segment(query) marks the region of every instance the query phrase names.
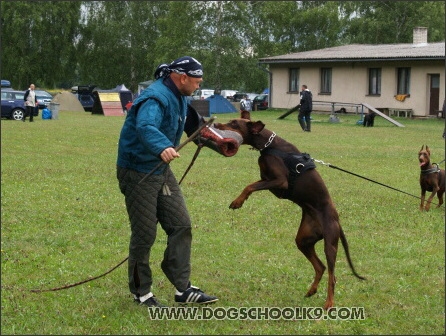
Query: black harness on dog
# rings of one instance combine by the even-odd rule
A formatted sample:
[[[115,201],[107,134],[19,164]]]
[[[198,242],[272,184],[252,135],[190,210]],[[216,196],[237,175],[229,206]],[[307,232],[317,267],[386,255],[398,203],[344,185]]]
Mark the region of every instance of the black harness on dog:
[[[291,176],[298,177],[307,170],[317,168],[313,160],[309,154],[305,153],[298,154],[294,153],[286,153],[282,151],[272,148],[267,147],[261,150],[261,153],[264,154],[274,155],[280,157],[282,159],[289,171]]]
[[[274,155],[280,157],[283,161],[289,171],[288,184],[288,188],[282,198],[290,199],[293,194],[294,185],[298,177],[302,175],[305,171],[316,168],[316,166],[313,160],[309,154],[305,153],[298,154],[296,153],[286,153],[282,151],[272,148],[268,148],[261,149],[261,153],[264,154]]]

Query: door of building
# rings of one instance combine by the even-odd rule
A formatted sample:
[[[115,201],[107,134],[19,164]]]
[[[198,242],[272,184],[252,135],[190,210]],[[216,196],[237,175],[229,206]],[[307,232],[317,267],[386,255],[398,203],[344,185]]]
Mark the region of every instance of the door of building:
[[[430,92],[429,111],[429,115],[437,115],[439,108],[439,87],[440,75],[438,74],[431,74],[430,77]]]

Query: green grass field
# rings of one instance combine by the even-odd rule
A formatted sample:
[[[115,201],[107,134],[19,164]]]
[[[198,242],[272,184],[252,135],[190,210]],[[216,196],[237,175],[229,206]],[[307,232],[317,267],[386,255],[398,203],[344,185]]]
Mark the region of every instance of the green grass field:
[[[134,303],[127,288],[127,263],[102,278],[65,290],[34,293],[29,290],[59,287],[97,276],[111,269],[126,257],[130,230],[123,195],[119,192],[115,171],[118,137],[124,118],[60,111],[58,120],[42,120],[39,115],[34,123],[1,120],[1,334],[8,334],[390,334],[445,334],[445,229],[444,205],[427,212],[419,212],[419,171],[417,152],[424,143],[432,149],[434,163],[445,158],[444,119],[414,120],[395,118],[406,127],[398,127],[378,116],[374,128],[367,128],[357,125],[358,115],[340,115],[341,123],[329,123],[327,114],[313,113],[312,133],[301,132],[294,113],[283,120],[277,120],[284,110],[252,112],[253,120],[262,120],[266,126],[314,158],[413,195],[408,195],[319,163],[316,167],[324,179],[338,210],[356,270],[368,280],[360,281],[352,275],[341,246],[337,257],[335,300],[336,307],[361,307],[366,317],[359,320],[291,319],[277,320],[271,319],[153,320],[145,308]],[[192,283],[220,299],[211,309],[267,307],[322,307],[326,297],[327,273],[323,277],[317,294],[309,298],[304,297],[313,279],[312,266],[297,249],[294,242],[302,209],[288,201],[276,199],[269,191],[255,192],[239,210],[229,210],[229,205],[245,186],[259,178],[257,163],[258,153],[243,145],[234,157],[226,158],[207,148],[203,149],[183,182],[182,187],[193,223]],[[153,292],[163,304],[174,306],[174,289],[159,268],[166,241],[166,234],[160,229],[151,255],[154,277]],[[179,180],[192,159],[197,146],[191,142],[180,151],[181,157],[170,164]],[[239,114],[217,114],[217,122],[225,122]],[[316,248],[325,264],[323,246],[319,243]]]

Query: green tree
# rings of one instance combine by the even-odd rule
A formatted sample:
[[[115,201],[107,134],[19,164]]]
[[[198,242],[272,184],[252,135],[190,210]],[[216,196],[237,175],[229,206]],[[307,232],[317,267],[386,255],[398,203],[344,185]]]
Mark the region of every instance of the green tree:
[[[112,1],[95,1],[93,2],[84,2],[84,15],[81,28],[81,36],[76,46],[79,57],[78,72],[78,81],[87,84],[96,85],[101,88],[106,89],[124,83],[131,89],[135,91],[139,82],[147,80],[153,72],[151,59],[155,56],[153,52],[157,36],[153,10],[154,2]]]
[[[52,88],[65,85],[68,78],[72,78],[75,70],[76,54],[73,46],[78,32],[78,24],[80,12],[80,6],[79,2],[61,1],[34,2],[26,1],[9,2],[1,1],[1,25],[2,57],[1,68],[2,76],[12,81],[13,86],[18,89],[26,89],[30,83],[35,83],[37,87],[43,87]]]
[[[413,36],[413,28],[420,26],[428,27],[428,38],[429,42],[433,42],[444,41],[445,21],[445,2],[427,1],[360,1],[358,2],[349,2],[344,5],[345,13],[351,17],[349,24],[345,31],[344,40],[347,43],[365,43],[376,44],[399,43],[411,43]]]
[[[417,26],[428,27],[428,42],[444,41],[445,29],[445,3],[438,1],[253,1],[16,1],[1,1],[2,78],[11,80],[14,87],[24,89],[32,82],[41,87],[68,87],[72,84],[95,84],[102,88],[110,88],[123,83],[135,92],[138,82],[152,79],[156,66],[186,55],[194,56],[203,63],[205,73],[203,87],[259,92],[268,85],[268,70],[258,67],[259,58],[352,43],[408,43],[412,41],[413,28]]]

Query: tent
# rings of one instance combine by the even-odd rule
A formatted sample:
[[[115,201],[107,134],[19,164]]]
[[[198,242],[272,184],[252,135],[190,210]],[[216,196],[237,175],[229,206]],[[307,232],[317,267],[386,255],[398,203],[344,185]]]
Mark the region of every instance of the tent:
[[[237,110],[234,105],[225,98],[219,94],[215,94],[211,96],[205,99],[205,100],[209,101],[209,113],[219,114],[220,113],[228,113],[237,112]]]
[[[85,112],[83,107],[78,99],[73,93],[66,91],[56,94],[52,99],[50,104],[53,103],[59,104],[58,112],[59,111],[82,112]]]

